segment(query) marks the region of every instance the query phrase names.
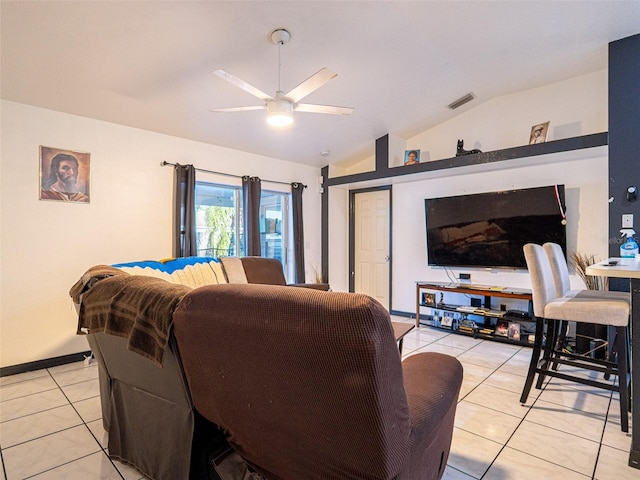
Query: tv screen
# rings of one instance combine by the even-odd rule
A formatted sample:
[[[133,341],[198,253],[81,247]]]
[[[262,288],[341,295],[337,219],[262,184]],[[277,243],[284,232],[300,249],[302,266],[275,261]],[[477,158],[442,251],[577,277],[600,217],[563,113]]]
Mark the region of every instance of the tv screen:
[[[455,267],[514,268],[526,268],[523,246],[527,243],[557,242],[566,254],[566,233],[564,184],[542,187],[425,199],[426,231],[428,264],[432,266]]]

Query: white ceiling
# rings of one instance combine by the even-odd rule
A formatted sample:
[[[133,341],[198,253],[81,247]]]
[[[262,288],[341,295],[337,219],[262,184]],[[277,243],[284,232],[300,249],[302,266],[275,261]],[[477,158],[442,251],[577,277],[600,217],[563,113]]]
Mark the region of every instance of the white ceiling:
[[[375,139],[389,133],[406,139],[492,98],[607,68],[607,42],[640,33],[640,0],[626,1],[278,1],[1,1],[1,95],[4,99],[315,166],[350,163],[373,155]],[[282,89],[286,92],[325,66],[339,75],[306,98],[304,102],[355,107],[351,117],[296,112],[294,126],[279,130],[265,124],[266,112],[212,113],[208,109],[261,104],[259,100],[210,74],[220,67],[272,95],[278,84],[278,48],[268,41],[268,34],[277,27],[286,27],[293,37],[282,49]],[[478,98],[454,112],[445,106],[470,91]],[[325,159],[319,154],[326,149],[332,153]]]

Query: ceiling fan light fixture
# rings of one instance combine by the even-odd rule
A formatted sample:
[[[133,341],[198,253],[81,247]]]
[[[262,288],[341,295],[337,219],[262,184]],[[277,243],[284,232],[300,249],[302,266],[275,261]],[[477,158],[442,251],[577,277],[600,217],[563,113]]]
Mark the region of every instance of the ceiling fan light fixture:
[[[293,122],[293,107],[292,103],[283,99],[267,102],[267,123],[272,126],[277,127],[283,127],[291,125]]]

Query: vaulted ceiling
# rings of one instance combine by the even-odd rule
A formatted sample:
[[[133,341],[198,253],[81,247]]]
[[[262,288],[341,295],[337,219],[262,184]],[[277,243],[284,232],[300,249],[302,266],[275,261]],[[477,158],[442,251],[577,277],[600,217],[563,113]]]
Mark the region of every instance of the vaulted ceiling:
[[[1,95],[3,99],[311,165],[344,164],[372,156],[375,139],[390,132],[406,139],[492,98],[607,68],[608,42],[640,33],[640,1],[257,1],[1,1]],[[339,75],[305,98],[304,102],[355,107],[351,117],[295,112],[293,125],[280,130],[267,125],[265,111],[213,113],[210,108],[261,105],[258,99],[212,75],[215,69],[224,69],[268,94],[275,94],[278,84],[278,48],[268,41],[269,32],[282,26],[290,31],[292,39],[281,48],[282,90],[289,90],[325,66]],[[454,112],[446,105],[471,91],[476,99]]]

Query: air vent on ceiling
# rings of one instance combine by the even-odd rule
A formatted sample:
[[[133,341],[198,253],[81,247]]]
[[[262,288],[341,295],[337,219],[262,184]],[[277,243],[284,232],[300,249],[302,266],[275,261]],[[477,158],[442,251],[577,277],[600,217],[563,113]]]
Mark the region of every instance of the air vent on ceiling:
[[[451,110],[458,108],[463,105],[469,102],[475,98],[475,96],[473,93],[469,93],[467,94],[448,105],[448,108],[453,109]]]

